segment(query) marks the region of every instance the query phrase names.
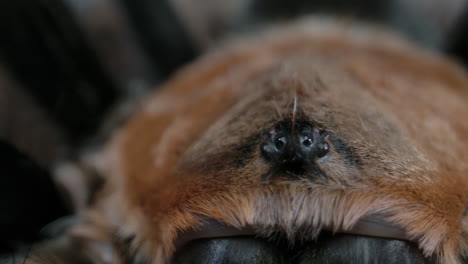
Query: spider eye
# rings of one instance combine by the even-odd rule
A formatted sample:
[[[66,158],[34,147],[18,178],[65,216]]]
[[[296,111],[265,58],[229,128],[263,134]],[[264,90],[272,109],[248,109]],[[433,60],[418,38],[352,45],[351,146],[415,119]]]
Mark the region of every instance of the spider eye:
[[[316,155],[317,158],[321,158],[328,154],[329,150],[329,146],[328,143],[324,142],[318,145],[320,146],[317,146],[317,150]]]

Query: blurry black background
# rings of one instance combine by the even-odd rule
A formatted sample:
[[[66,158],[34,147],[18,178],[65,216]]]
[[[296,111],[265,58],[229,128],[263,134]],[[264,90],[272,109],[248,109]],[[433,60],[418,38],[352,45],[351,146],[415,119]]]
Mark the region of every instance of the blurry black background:
[[[47,223],[74,212],[54,183],[53,168],[62,161],[76,159],[82,146],[103,142],[109,133],[102,132],[105,123],[112,118],[124,102],[141,97],[183,65],[191,61],[214,45],[225,33],[245,31],[259,24],[286,20],[309,13],[330,13],[386,24],[428,47],[441,50],[468,66],[468,9],[464,0],[437,1],[383,0],[308,0],[228,0],[224,1],[208,0],[193,1],[185,0],[102,0],[17,0],[13,1],[0,1],[0,254],[6,254],[41,239],[41,230]]]

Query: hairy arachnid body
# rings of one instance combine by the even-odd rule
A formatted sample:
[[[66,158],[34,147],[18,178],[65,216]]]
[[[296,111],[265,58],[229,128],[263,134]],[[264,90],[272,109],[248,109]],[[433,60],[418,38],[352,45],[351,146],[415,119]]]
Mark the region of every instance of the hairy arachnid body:
[[[107,182],[94,207],[89,211],[87,223],[75,231],[77,237],[93,236],[93,229],[102,233],[95,240],[108,242],[114,247],[107,253],[119,255],[122,250],[143,263],[166,263],[177,258],[178,250],[193,239],[250,235],[262,238],[279,237],[291,245],[312,241],[322,230],[413,241],[428,259],[442,263],[459,263],[468,249],[468,219],[466,215],[468,173],[468,75],[459,66],[447,59],[424,50],[378,28],[316,19],[308,19],[230,43],[180,71],[155,94],[115,137],[104,155],[103,171]]]

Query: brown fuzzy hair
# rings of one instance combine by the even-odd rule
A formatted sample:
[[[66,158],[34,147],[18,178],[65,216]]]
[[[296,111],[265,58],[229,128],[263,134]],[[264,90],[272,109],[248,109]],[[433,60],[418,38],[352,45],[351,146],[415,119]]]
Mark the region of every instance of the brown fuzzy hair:
[[[131,238],[130,247],[139,258],[155,263],[168,262],[176,249],[176,242],[184,232],[200,228],[207,218],[238,228],[253,227],[258,235],[267,236],[274,232],[282,232],[289,240],[312,239],[323,229],[345,232],[352,229],[360,219],[377,214],[405,231],[407,239],[417,242],[425,256],[435,256],[443,263],[458,263],[468,249],[468,219],[464,214],[467,203],[468,165],[468,113],[468,75],[451,61],[412,45],[394,35],[369,26],[342,24],[338,22],[309,19],[232,42],[213,52],[179,72],[159,90],[115,137],[106,152],[105,174],[108,181],[89,217],[91,226],[95,221],[117,237]],[[297,175],[274,171],[262,157],[259,146],[263,140],[261,135],[282,120],[303,120],[313,123],[329,132],[330,154],[315,164],[323,175],[312,173]]]

